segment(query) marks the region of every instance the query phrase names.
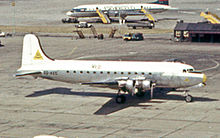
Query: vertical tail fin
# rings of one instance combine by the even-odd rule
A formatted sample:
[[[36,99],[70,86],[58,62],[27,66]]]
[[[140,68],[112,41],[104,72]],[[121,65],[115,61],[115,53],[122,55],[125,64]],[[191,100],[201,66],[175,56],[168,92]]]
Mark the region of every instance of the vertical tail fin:
[[[39,39],[34,35],[32,34],[29,34],[25,35],[23,42],[23,46],[22,59],[22,66],[31,65],[33,64],[46,62],[53,61],[53,59],[49,58],[44,52],[40,44],[40,43]]]
[[[169,0],[158,0],[154,2],[151,3],[156,4],[169,5]]]

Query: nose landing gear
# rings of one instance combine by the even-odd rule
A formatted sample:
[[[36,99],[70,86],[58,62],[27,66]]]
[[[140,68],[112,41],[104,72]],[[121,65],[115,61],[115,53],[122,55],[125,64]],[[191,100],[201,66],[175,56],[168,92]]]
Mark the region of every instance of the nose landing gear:
[[[189,102],[193,102],[193,98],[189,93],[188,95],[188,91],[184,91],[185,97],[184,97],[186,102],[189,103]]]

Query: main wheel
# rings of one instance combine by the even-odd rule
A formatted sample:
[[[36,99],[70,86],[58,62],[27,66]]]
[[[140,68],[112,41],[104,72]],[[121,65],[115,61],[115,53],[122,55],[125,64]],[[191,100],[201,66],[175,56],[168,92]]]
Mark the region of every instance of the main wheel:
[[[193,101],[193,97],[191,95],[187,95],[186,97],[185,95],[185,100],[188,104],[188,102],[192,102]]]
[[[126,97],[123,95],[117,95],[116,98],[116,103],[122,104],[123,103],[126,101]]]

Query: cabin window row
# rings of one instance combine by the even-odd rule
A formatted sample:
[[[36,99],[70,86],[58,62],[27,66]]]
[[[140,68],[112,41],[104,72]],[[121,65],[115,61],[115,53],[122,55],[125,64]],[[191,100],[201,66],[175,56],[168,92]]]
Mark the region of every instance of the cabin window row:
[[[89,73],[94,74],[98,74],[96,73],[103,74],[105,73],[110,74],[123,74],[121,75],[126,74],[131,75],[132,74],[139,75],[137,74],[144,75],[147,73],[142,72],[141,73],[135,72],[114,72],[106,71],[108,72],[98,71],[100,72],[94,71],[73,71],[73,73],[77,73],[77,72],[81,74],[86,73],[87,74],[91,74]],[[152,73],[148,73],[150,75],[152,75]],[[69,71],[67,71],[65,72],[69,73]]]

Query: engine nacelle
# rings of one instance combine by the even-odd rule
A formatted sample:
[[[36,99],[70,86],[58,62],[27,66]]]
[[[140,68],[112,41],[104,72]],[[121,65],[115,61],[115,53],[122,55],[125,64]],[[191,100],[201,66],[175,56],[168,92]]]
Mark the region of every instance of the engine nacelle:
[[[135,81],[133,80],[127,80],[126,83],[125,87],[128,92],[132,94],[135,94]]]
[[[139,92],[139,90],[143,90],[145,91],[150,89],[151,87],[151,82],[148,80],[120,80],[119,82],[118,80],[118,85],[119,89],[120,89],[133,95]]]
[[[145,81],[142,81],[142,89],[146,91],[147,90],[151,89],[151,81],[147,80],[143,80]]]
[[[118,85],[119,89],[124,90],[122,91],[127,92],[133,95],[134,94],[135,94],[137,90],[134,89],[136,89],[135,85],[135,81],[133,80],[120,80],[119,82],[118,80]]]
[[[125,87],[127,82],[127,80],[121,80],[119,81],[118,82],[118,87],[121,88]]]

